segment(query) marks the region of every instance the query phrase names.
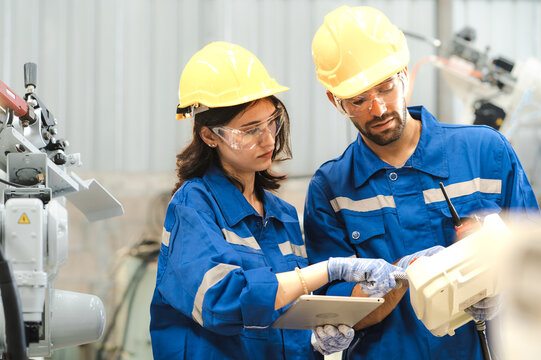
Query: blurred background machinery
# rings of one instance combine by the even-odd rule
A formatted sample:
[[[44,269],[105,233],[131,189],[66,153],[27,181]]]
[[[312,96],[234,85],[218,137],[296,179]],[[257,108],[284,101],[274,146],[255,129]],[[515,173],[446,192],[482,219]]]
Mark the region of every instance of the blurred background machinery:
[[[488,46],[483,52],[475,46],[476,32],[474,28],[465,27],[454,35],[449,44],[442,43],[438,40],[428,40],[433,44],[442,47],[443,56],[430,55],[424,58],[414,65],[411,76],[412,80],[411,93],[417,72],[422,65],[428,62],[433,63],[442,73],[444,79],[462,103],[460,116],[455,119],[455,123],[481,125],[487,125],[501,132],[511,143],[518,155],[536,194],[541,192],[541,59],[532,57],[516,62],[503,57],[490,57]]]

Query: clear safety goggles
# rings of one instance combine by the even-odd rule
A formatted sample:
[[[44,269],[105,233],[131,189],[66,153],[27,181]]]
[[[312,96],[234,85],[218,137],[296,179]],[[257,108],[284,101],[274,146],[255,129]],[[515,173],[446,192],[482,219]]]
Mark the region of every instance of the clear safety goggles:
[[[390,104],[396,102],[403,93],[403,85],[400,89],[399,83],[404,81],[402,73],[398,73],[367,91],[354,97],[347,99],[342,99],[333,95],[339,111],[346,115],[353,116],[357,116],[369,113],[372,109],[374,100],[381,104]]]
[[[211,128],[211,130],[233,149],[238,150],[251,150],[259,143],[262,137],[268,133],[270,133],[272,137],[276,137],[282,126],[286,116],[283,108],[278,107],[274,113],[267,119],[260,122],[252,127],[245,130],[241,130],[227,127],[224,126]]]

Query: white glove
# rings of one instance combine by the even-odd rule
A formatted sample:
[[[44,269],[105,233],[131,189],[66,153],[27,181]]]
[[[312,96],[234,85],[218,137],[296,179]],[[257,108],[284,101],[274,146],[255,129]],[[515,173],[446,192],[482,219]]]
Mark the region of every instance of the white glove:
[[[417,252],[409,255],[407,255],[402,258],[398,261],[397,266],[400,267],[405,270],[410,264],[412,261],[419,257],[424,256],[430,256],[435,254],[444,249],[446,249],[442,246],[438,245]]]
[[[359,283],[366,294],[374,296],[381,296],[391,290],[396,286],[395,275],[400,274],[405,274],[405,270],[389,263],[382,259],[346,258],[334,258],[330,257],[328,261],[328,268],[329,281],[340,280],[344,280],[348,282],[352,282]]]
[[[493,319],[499,312],[501,303],[501,293],[493,297],[488,297],[483,299],[469,307],[464,310],[467,313],[474,318],[475,321],[485,321]]]
[[[352,328],[346,325],[338,325],[338,327],[331,325],[326,325],[322,326],[318,326],[312,331],[311,342],[312,346],[323,355],[327,355],[344,350],[349,346],[354,337],[355,332]]]

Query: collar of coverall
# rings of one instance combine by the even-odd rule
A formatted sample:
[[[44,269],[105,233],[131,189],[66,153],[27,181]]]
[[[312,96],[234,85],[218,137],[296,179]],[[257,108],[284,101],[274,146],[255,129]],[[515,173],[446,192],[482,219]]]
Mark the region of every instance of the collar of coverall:
[[[443,132],[439,123],[423,106],[408,107],[409,113],[413,118],[422,122],[422,130],[419,142],[414,152],[404,165],[406,167],[411,167],[423,172],[442,178],[449,178],[449,171],[448,158],[443,137]],[[365,145],[360,134],[359,134],[355,143],[354,160],[354,170],[355,186],[360,187],[375,173],[380,170],[389,168],[389,165],[377,157],[369,147]]]
[[[225,176],[221,170],[215,166],[211,166],[204,175],[203,178],[213,196],[216,200],[225,219],[228,225],[232,227],[248,216],[253,215],[260,216],[242,194]],[[263,200],[266,218],[274,217],[283,223],[288,222],[298,222],[298,220],[289,215],[287,211],[284,211],[283,206],[277,199],[268,192],[264,190],[264,198]]]

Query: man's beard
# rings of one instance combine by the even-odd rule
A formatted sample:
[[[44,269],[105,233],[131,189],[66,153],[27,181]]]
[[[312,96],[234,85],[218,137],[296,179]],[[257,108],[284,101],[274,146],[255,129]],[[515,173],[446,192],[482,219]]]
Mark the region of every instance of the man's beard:
[[[407,108],[404,104],[402,117],[398,112],[386,113],[381,117],[377,116],[373,117],[373,119],[366,123],[366,129],[371,129],[371,126],[380,123],[384,122],[392,118],[399,121],[399,126],[384,130],[375,134],[368,130],[363,129],[356,121],[352,121],[354,125],[363,136],[379,146],[384,146],[389,144],[399,139],[402,135],[406,124]]]

